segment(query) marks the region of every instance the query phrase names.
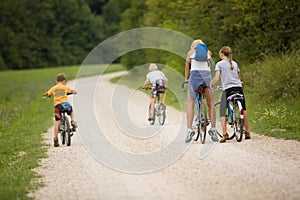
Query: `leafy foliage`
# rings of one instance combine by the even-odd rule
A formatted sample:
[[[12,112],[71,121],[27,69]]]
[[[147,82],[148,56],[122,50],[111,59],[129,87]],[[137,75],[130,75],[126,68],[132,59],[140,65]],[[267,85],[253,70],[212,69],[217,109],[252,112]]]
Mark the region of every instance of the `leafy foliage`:
[[[82,62],[83,59],[87,54],[101,39],[99,34],[100,22],[91,12],[87,4],[84,0],[49,1],[35,0],[30,1],[26,0],[13,1],[3,0],[0,4],[1,15],[0,34],[0,44],[1,48],[0,55],[0,69],[22,69],[48,67],[55,65],[77,64]]]
[[[251,114],[250,115],[250,121],[254,131],[281,138],[300,140],[299,127],[300,106],[299,102],[300,94],[300,68],[297,66],[300,66],[299,51],[275,57],[270,55],[265,57],[263,62],[258,62],[250,67],[246,68],[243,68],[243,78],[246,85],[247,105]]]
[[[218,52],[221,46],[227,45],[231,46],[235,53],[235,60],[246,63],[258,61],[266,55],[300,49],[299,31],[300,11],[299,1],[279,0],[275,3],[271,0],[247,0],[243,1],[233,0],[204,0],[200,1],[194,0],[189,1],[175,0],[71,0],[62,1],[22,0],[15,2],[7,0],[2,0],[0,4],[1,13],[0,34],[0,69],[19,69],[45,67],[56,65],[79,64],[90,50],[106,38],[122,31],[144,26],[161,27],[179,31],[188,35],[193,38],[200,38],[206,42],[213,53]],[[124,57],[120,61],[130,68],[142,61],[139,57],[137,52]],[[156,58],[158,53],[145,53],[149,60]],[[168,64],[168,60],[174,60],[167,56],[164,64]],[[181,69],[178,63],[174,68]]]

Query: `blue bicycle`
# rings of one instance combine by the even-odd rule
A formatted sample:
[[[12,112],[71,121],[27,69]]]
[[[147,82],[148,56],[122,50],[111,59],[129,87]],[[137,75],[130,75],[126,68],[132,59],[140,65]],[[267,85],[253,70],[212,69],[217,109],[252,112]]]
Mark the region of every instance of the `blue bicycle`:
[[[197,115],[195,121],[196,121],[195,128],[195,132],[196,136],[194,140],[196,141],[200,138],[201,143],[204,144],[205,142],[206,137],[207,127],[210,123],[207,116],[207,106],[204,94],[205,92],[206,85],[201,85],[199,89],[199,92],[196,98],[196,103]],[[184,85],[189,83],[187,82],[189,81],[184,81],[182,84],[182,90],[185,91]]]
[[[236,138],[237,141],[240,142],[242,141],[243,133],[245,132],[244,127],[244,114],[242,106],[242,103],[241,103],[244,98],[244,96],[243,95],[238,93],[239,92],[233,92],[227,99],[228,102],[226,106],[226,122],[232,130],[227,132],[228,136],[227,140],[232,140],[230,139]],[[221,101],[217,103],[216,102],[215,107],[216,107],[220,105]],[[222,88],[217,86],[217,90],[222,90]],[[221,138],[223,136],[219,134],[218,134]]]

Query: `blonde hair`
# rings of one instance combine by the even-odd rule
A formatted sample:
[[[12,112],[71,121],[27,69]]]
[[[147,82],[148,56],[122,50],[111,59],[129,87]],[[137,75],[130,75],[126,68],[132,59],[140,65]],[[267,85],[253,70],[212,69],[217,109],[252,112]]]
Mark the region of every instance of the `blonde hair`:
[[[151,63],[149,67],[149,71],[154,71],[158,69],[157,65],[153,63]]]
[[[202,40],[198,39],[196,40],[194,40],[191,45],[191,50],[197,48],[195,47],[199,44],[204,44],[204,42]]]
[[[223,53],[225,57],[226,56],[228,58],[231,66],[230,67],[232,71],[234,68],[233,64],[232,63],[232,51],[230,47],[228,46],[224,46],[220,49],[219,53]]]

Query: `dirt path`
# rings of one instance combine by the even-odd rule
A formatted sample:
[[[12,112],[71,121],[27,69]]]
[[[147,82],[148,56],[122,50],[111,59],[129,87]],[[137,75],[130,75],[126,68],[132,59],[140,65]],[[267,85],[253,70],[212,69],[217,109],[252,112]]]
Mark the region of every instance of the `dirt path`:
[[[189,145],[184,144],[184,136],[185,114],[168,107],[166,124],[162,127],[158,125],[149,126],[146,120],[149,97],[141,92],[135,92],[127,87],[110,84],[108,80],[117,74],[110,74],[102,77],[100,81],[95,77],[77,80],[75,85],[80,85],[78,95],[74,97],[75,108],[79,125],[78,132],[72,138],[72,147],[61,146],[55,149],[52,144],[53,132],[52,127],[45,135],[45,142],[52,145],[48,147],[48,158],[41,160],[41,167],[35,170],[44,176],[41,180],[46,186],[28,195],[39,200],[58,199],[158,199],[282,199],[300,199],[300,143],[295,141],[287,141],[275,139],[254,134],[252,140],[239,143],[233,140],[223,144],[213,143],[208,139],[207,143],[203,145],[195,142]],[[89,96],[89,90],[93,91],[94,96]],[[91,108],[94,113],[89,113]]]

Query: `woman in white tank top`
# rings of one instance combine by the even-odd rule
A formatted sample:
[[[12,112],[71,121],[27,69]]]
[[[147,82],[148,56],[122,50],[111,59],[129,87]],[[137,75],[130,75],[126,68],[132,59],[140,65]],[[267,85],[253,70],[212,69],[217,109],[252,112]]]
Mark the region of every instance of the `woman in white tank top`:
[[[186,137],[185,141],[186,143],[190,142],[195,132],[192,128],[192,125],[194,116],[194,112],[195,100],[197,95],[199,91],[200,86],[204,85],[206,86],[205,91],[205,96],[206,100],[209,110],[209,116],[211,123],[211,129],[208,131],[214,141],[217,140],[217,130],[215,127],[216,122],[215,117],[215,113],[213,96],[212,92],[210,88],[210,82],[212,78],[211,75],[211,71],[209,61],[199,61],[195,60],[195,50],[198,44],[205,44],[200,40],[196,40],[192,42],[191,48],[187,54],[186,60],[185,71],[185,81],[189,82],[188,86],[188,90],[187,105],[188,103],[187,112],[187,126]],[[211,53],[208,49],[208,58],[211,59]]]

